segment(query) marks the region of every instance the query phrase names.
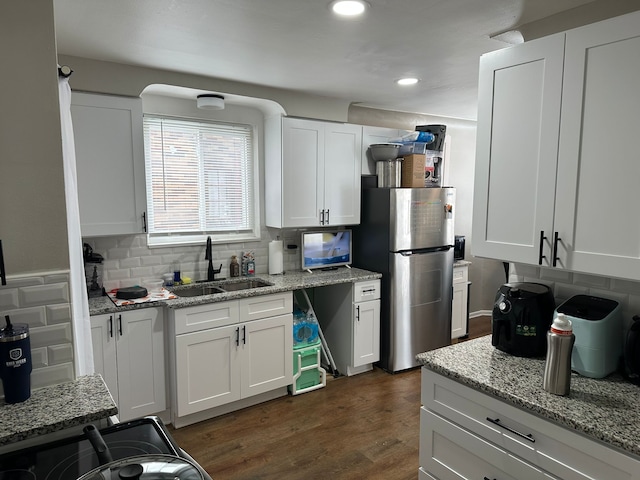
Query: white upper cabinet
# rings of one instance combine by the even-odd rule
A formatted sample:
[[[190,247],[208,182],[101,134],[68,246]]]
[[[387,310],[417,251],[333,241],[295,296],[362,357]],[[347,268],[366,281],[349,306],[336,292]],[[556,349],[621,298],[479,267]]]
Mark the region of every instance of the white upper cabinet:
[[[266,225],[271,227],[286,228],[358,224],[360,220],[360,190],[362,127],[357,125],[344,124],[289,118],[274,117],[267,120],[266,133],[265,192]]]
[[[640,177],[640,157],[638,153],[638,135],[640,128],[640,11],[567,32],[564,74],[556,196],[555,229],[559,234],[556,265],[573,270],[640,280],[640,228],[637,191]]]
[[[75,142],[79,202],[82,237],[144,233],[146,227],[144,216],[146,204],[142,112],[141,98],[137,98],[79,93],[73,92],[71,109]]]
[[[640,225],[637,221],[635,190],[640,173],[635,137],[640,129],[640,98],[637,87],[640,82],[640,12],[635,12],[482,56],[480,73],[477,154],[472,254],[479,256],[572,270],[580,272],[640,280]]]
[[[479,94],[472,249],[475,256],[527,263],[538,263],[540,235],[552,236],[554,197],[561,95],[564,34],[560,34],[490,53],[480,59]]]

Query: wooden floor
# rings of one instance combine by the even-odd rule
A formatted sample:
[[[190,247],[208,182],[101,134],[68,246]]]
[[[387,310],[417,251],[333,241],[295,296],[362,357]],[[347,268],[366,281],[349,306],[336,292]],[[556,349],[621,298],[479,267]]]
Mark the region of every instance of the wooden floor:
[[[175,440],[216,480],[247,479],[379,479],[392,480],[417,479],[419,439],[420,369],[416,369],[391,375],[375,367],[373,371],[351,377],[328,378],[327,387],[309,393],[281,398],[177,430],[171,430]],[[470,320],[470,339],[489,333],[487,317]]]

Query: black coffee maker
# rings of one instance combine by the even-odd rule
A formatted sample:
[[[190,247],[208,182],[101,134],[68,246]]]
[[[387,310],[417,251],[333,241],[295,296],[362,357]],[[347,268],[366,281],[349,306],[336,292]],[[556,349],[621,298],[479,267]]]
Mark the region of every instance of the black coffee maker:
[[[552,322],[555,306],[555,300],[550,288],[544,284],[530,283],[509,283],[501,286],[496,295],[492,313],[492,345],[498,349],[512,355],[523,357],[539,357],[546,355],[546,335]]]

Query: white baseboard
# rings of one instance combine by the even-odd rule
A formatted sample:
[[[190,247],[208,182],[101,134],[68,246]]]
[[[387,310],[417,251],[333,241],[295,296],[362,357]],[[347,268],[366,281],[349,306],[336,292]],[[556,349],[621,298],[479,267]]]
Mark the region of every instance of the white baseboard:
[[[469,319],[483,316],[487,316],[491,317],[492,315],[492,311],[490,310],[479,310],[481,311],[470,312],[469,315]]]

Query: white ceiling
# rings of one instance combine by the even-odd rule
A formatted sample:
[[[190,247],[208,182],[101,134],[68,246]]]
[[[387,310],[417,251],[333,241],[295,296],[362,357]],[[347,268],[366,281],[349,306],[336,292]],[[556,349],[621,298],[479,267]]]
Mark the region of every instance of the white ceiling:
[[[593,0],[367,0],[370,7],[361,19],[339,19],[329,11],[328,0],[54,0],[58,53],[94,59],[196,74],[345,99],[350,102],[384,109],[471,119],[476,119],[478,62],[481,54],[510,45],[489,37]],[[417,76],[422,82],[412,87],[399,87],[393,82],[403,76]]]

